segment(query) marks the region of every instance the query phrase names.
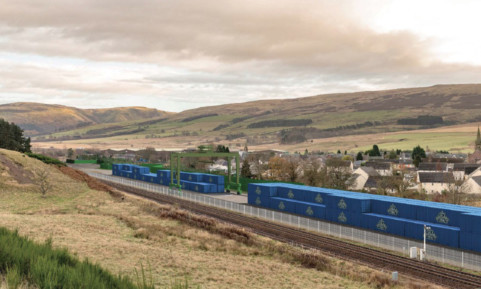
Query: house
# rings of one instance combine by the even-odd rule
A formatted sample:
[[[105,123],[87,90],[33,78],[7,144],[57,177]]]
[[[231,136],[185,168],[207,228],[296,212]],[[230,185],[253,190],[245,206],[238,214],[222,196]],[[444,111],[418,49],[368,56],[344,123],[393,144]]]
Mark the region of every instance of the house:
[[[481,167],[478,168],[471,173],[468,177],[469,178],[471,178],[477,176],[481,176]]]
[[[447,172],[439,171],[437,172],[418,172],[418,177],[419,189],[421,192],[425,192],[429,194],[436,193],[440,193],[444,191],[448,191],[455,183],[455,179],[452,172]]]
[[[418,172],[448,172],[448,169],[454,165],[443,162],[435,162],[437,163],[429,162],[423,162],[421,163],[420,163],[418,168]]]
[[[371,162],[367,162],[363,165],[366,167],[370,167],[374,169],[378,172],[380,176],[390,176],[394,173],[392,173],[392,169],[391,162],[383,161],[382,162],[380,161],[373,162],[369,161]]]
[[[352,190],[363,190],[365,187],[367,182],[371,179],[371,183],[373,182],[372,179],[375,178],[380,177],[380,175],[374,168],[370,167],[364,167],[366,166],[356,169],[353,173],[353,178],[354,180],[352,186],[351,185]]]
[[[412,159],[401,159],[400,157],[400,159],[393,162],[392,161],[393,170],[397,171],[402,170],[410,169],[414,169],[415,167]]]
[[[468,178],[468,176],[481,166],[481,164],[458,163],[454,163],[453,173],[456,181],[464,180]]]
[[[471,177],[466,180],[462,187],[462,191],[465,193],[472,194],[481,194],[481,175],[479,175],[477,176]]]

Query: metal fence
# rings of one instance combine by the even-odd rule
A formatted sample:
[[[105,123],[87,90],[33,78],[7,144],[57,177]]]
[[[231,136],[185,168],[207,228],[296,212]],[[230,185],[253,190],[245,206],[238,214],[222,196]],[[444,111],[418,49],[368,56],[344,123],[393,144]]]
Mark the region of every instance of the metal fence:
[[[410,247],[416,247],[420,248],[424,245],[421,242],[351,227],[322,221],[270,210],[239,203],[224,200],[216,198],[203,194],[177,190],[155,184],[103,174],[93,173],[90,172],[89,175],[96,178],[153,192],[172,196],[211,206],[217,207],[230,210],[247,215],[273,221],[280,223],[345,239],[390,250],[398,252],[408,256]],[[427,254],[427,259],[444,263],[472,270],[481,271],[481,254],[474,253],[430,244],[427,244],[426,250]]]

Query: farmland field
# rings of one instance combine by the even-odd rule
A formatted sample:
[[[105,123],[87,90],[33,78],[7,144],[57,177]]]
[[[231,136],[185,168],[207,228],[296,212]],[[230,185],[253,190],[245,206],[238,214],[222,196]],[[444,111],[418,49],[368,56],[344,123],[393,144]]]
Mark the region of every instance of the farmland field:
[[[477,124],[460,125],[421,130],[417,130],[344,136],[309,140],[305,142],[293,145],[283,145],[272,142],[261,145],[249,145],[249,150],[277,149],[292,152],[298,151],[303,152],[306,148],[310,151],[316,150],[336,152],[339,148],[342,151],[346,150],[351,152],[363,151],[372,148],[372,144],[378,144],[381,149],[398,149],[409,150],[418,145],[427,147],[431,150],[447,150],[451,152],[461,152],[468,153],[473,151],[473,144],[476,136]],[[129,136],[119,136],[108,138],[50,142],[36,142],[32,144],[37,148],[47,148],[51,147],[60,148],[70,147],[75,148],[87,148],[106,149],[110,148],[121,149],[141,149],[149,146],[161,150],[183,149],[189,147],[194,148],[199,145],[211,142],[216,142],[214,136],[200,135],[196,137],[188,136],[157,138],[151,139],[141,135]],[[234,149],[242,149],[245,143],[245,139],[220,141]]]

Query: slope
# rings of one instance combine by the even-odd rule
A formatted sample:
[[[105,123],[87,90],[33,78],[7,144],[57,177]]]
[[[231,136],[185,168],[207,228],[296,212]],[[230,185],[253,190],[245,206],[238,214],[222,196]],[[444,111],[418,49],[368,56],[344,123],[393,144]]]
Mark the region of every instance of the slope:
[[[144,120],[154,118],[160,118],[169,115],[169,113],[153,109],[141,107],[129,107],[102,109],[81,109],[59,105],[51,105],[36,103],[13,103],[11,104],[0,105],[0,117],[17,124],[25,131],[27,135],[32,136],[75,129],[81,127],[104,123],[116,123],[128,121]]]
[[[65,141],[75,139],[70,145],[74,147],[78,144],[87,145],[94,143],[100,144],[104,143],[122,147],[145,147],[144,143],[149,143],[153,146],[164,148],[173,147],[181,148],[190,145],[208,142],[246,143],[250,146],[269,145],[278,145],[289,146],[306,143],[318,139],[325,139],[349,135],[374,134],[416,130],[473,123],[481,120],[481,84],[468,84],[466,85],[439,85],[428,87],[353,93],[322,95],[296,99],[268,100],[199,108],[169,115],[165,118],[148,121],[136,121],[120,124],[102,124],[53,134],[37,140]]]

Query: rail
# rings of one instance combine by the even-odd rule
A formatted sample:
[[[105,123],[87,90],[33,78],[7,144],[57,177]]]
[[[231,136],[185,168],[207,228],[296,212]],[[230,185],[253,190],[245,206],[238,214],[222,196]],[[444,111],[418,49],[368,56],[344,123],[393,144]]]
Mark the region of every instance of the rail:
[[[203,194],[184,191],[180,192],[177,190],[155,184],[103,174],[88,172],[90,176],[107,181],[149,191],[192,201],[197,203],[229,210],[249,216],[255,217],[312,231],[321,233],[335,237],[394,251],[400,253],[404,256],[409,256],[409,247],[415,247],[422,248],[422,242],[347,226],[332,223],[271,210],[233,202],[216,198]],[[481,271],[481,254],[431,244],[427,244],[427,260],[434,261],[476,271]]]

